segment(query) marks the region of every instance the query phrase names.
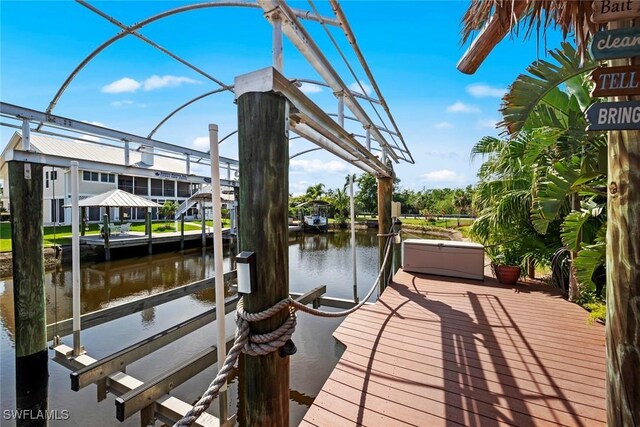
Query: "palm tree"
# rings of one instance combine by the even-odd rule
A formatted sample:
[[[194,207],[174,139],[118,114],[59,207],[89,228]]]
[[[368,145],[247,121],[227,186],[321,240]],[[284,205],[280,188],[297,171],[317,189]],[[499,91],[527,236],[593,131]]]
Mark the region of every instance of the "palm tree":
[[[320,198],[321,196],[325,194],[325,193],[324,189],[325,185],[321,183],[314,185],[307,188],[306,192],[305,197],[308,200],[316,200]]]

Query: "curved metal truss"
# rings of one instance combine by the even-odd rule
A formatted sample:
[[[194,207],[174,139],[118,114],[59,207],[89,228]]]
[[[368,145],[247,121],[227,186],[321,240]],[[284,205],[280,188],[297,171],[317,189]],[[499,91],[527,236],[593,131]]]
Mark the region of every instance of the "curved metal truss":
[[[227,91],[236,92],[234,85],[226,83],[141,34],[140,30],[153,23],[174,15],[197,10],[222,7],[236,7],[262,10],[266,19],[273,25],[273,60],[276,70],[282,72],[282,39],[283,33],[325,81],[302,78],[289,79],[294,86],[287,85],[287,94],[295,96],[297,104],[302,103],[314,116],[314,126],[309,126],[309,116],[301,122],[299,108],[294,111],[290,119],[296,134],[352,163],[361,169],[379,176],[390,176],[393,172],[387,161],[415,163],[413,158],[371,72],[358,45],[344,13],[336,0],[329,0],[335,18],[321,17],[312,0],[308,1],[313,12],[292,8],[284,0],[229,1],[206,2],[184,5],[156,14],[131,25],[126,25],[84,0],[75,0],[78,4],[100,16],[119,28],[119,32],[98,46],[84,58],[66,78],[40,117],[56,117],[51,114],[68,87],[83,69],[102,52],[116,42],[128,36],[135,37],[216,84],[218,88],[211,90],[185,102],[167,114],[145,137],[125,138],[118,142],[138,142],[142,147],[153,147],[186,157],[186,161],[207,162],[206,154],[196,150],[186,149],[152,139],[158,130],[181,110],[207,97]],[[302,24],[301,20],[316,22],[322,26],[358,84],[362,93],[354,91],[349,88]],[[323,86],[330,89],[337,98],[338,113],[325,114],[309,99],[294,87],[303,83]],[[334,37],[329,30],[329,26],[341,28],[375,92],[376,97],[365,94],[364,87]],[[365,136],[347,132],[344,128],[345,119],[362,124]],[[368,102],[379,122],[375,123],[359,101]],[[103,133],[93,127],[90,132],[106,138],[112,137],[114,131]],[[52,126],[51,120],[40,120],[35,130],[40,131],[43,126]],[[390,130],[379,111],[380,106],[393,126]],[[335,125],[325,120],[328,116],[336,117],[340,129],[335,129]],[[345,104],[353,115],[347,117],[344,113]],[[373,151],[381,152],[381,159],[373,155]],[[236,133],[231,131],[223,140]],[[355,139],[365,139],[364,145]],[[374,142],[379,148],[370,146]],[[8,104],[2,104],[5,111]],[[302,154],[315,150],[305,150]]]

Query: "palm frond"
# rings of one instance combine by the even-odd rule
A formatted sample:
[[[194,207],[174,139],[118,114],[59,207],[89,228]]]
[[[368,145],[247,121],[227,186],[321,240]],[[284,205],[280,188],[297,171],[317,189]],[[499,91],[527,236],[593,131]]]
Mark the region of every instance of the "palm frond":
[[[510,87],[508,92],[503,99],[503,105],[501,109],[504,120],[497,125],[503,127],[507,133],[512,134],[522,129],[534,108],[540,103],[544,101],[546,96],[554,91],[559,85],[596,68],[600,64],[589,58],[580,58],[576,51],[569,43],[563,42],[560,49],[552,50],[550,54],[556,63],[552,63],[544,60],[536,61],[527,68],[528,74],[521,74]],[[547,102],[559,102],[558,96],[552,96]]]

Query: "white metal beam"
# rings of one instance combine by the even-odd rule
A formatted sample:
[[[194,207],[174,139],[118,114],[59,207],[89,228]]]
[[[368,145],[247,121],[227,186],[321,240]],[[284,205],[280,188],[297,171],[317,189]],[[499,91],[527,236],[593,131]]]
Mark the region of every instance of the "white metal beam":
[[[257,0],[259,4],[265,12],[271,12],[277,8],[282,14],[282,29],[284,33],[314,68],[325,80],[330,86],[334,93],[344,92],[344,101],[346,105],[364,126],[368,125],[372,126],[371,131],[382,147],[386,148],[390,156],[394,161],[398,162],[398,156],[382,134],[377,128],[373,127],[374,124],[365,111],[348,89],[346,85],[315,43],[311,36],[301,24],[293,11],[284,1],[276,0]]]
[[[388,177],[392,175],[390,168],[382,162],[357,141],[354,137],[336,122],[292,83],[272,67],[268,67],[235,78],[234,90],[236,98],[247,92],[268,92],[272,91],[282,94],[292,105],[290,116],[290,121],[294,131],[307,139],[360,168],[379,177]]]
[[[58,128],[66,129],[80,133],[87,133],[93,135],[101,136],[123,142],[132,142],[150,146],[169,152],[185,155],[189,154],[194,157],[208,159],[210,155],[205,152],[160,141],[88,123],[64,117],[46,113],[11,104],[0,102],[0,114],[10,117],[22,120],[28,120],[37,123],[45,123]],[[220,160],[223,164],[229,162],[232,164],[237,165],[239,161],[221,156]]]

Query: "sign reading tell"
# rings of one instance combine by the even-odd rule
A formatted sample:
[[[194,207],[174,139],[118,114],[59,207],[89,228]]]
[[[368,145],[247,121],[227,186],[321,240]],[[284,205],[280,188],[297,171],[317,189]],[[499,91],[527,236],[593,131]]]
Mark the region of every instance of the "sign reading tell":
[[[640,0],[624,0],[620,1],[610,0],[595,0],[593,3],[593,13],[590,20],[595,23],[606,23],[611,21],[635,18],[640,16]]]
[[[607,67],[598,68],[592,72],[591,77],[596,85],[591,95],[598,97],[605,96],[623,96],[640,94],[640,65],[633,65],[631,66]]]
[[[594,59],[599,60],[634,57],[634,56],[640,56],[640,28],[624,28],[615,30],[601,31],[595,34],[590,45],[590,51]]]
[[[591,131],[598,130],[640,130],[640,101],[629,101],[625,102],[611,102],[597,103],[590,106],[586,112],[586,117],[589,124],[587,130]]]

